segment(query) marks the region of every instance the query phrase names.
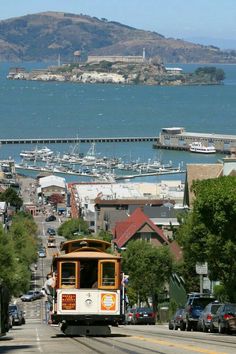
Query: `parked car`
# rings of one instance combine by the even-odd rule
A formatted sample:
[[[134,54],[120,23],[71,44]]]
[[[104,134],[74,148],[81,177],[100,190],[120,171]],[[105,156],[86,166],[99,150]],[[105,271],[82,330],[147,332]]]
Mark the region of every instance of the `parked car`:
[[[178,309],[177,309],[175,313],[171,319],[170,318],[169,325],[169,329],[172,330],[178,330],[178,327],[179,329],[183,321],[183,316],[184,308],[180,308]]]
[[[34,291],[35,297],[35,299],[42,299],[40,298],[44,297],[44,293],[40,290],[36,290]]]
[[[40,258],[45,258],[46,257],[46,253],[45,249],[40,249],[38,252],[39,259]]]
[[[44,220],[47,222],[55,221],[56,220],[56,216],[55,215],[51,215],[49,216]]]
[[[133,319],[134,309],[130,309],[132,308],[128,309],[127,309],[125,317],[125,321],[127,325],[128,325],[133,323]]]
[[[236,331],[236,324],[235,320],[236,314],[236,304],[234,303],[226,303],[221,305],[218,309],[216,313],[213,317],[210,327],[210,331],[213,332],[219,331],[217,332],[221,333],[231,333]]]
[[[146,324],[155,325],[155,314],[152,308],[144,307],[139,307],[133,310],[133,317],[131,323],[136,325],[137,324]]]
[[[187,329],[187,331],[196,330],[197,330],[197,328],[198,320],[200,316],[206,305],[207,305],[211,302],[215,301],[216,299],[212,297],[212,296],[208,294],[194,293],[190,293],[188,296],[187,302],[184,309],[183,316],[183,320],[180,326],[180,330],[184,330]]]
[[[211,329],[210,328],[213,317],[216,313],[218,309],[222,304],[218,301],[214,301],[214,302],[209,303],[204,309],[199,317],[198,321],[197,328],[199,331],[207,332]]]
[[[8,315],[8,329],[11,329],[13,326],[13,317],[11,312],[9,310]]]
[[[16,325],[20,325],[25,324],[24,312],[23,312],[19,306],[20,305],[14,304],[9,304],[9,314],[11,315],[12,321],[12,326]]]
[[[56,234],[56,233],[55,229],[51,228],[49,228],[48,227],[47,232],[50,236],[55,236]]]
[[[37,297],[36,296],[34,291],[28,291],[27,293],[22,295],[21,298],[22,301],[25,302],[30,302],[36,300]]]

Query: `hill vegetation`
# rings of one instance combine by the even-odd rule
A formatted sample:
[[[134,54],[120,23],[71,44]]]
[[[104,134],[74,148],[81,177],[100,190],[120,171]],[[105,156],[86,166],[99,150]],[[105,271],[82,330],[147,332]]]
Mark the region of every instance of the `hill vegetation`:
[[[218,48],[213,46],[206,46],[195,44],[178,39],[166,38],[162,35],[155,32],[141,30],[134,28],[115,22],[88,16],[54,12],[46,12],[0,21],[0,61],[55,61],[60,53],[63,62],[72,62],[77,58],[82,59],[90,55],[141,55],[144,47],[148,58],[158,56],[162,62],[167,63],[236,63],[236,51],[224,52]],[[73,53],[77,53],[76,58]]]

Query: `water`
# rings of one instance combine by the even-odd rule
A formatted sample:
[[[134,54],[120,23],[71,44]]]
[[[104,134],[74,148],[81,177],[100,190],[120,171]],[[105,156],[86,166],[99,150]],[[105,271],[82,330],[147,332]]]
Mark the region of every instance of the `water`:
[[[144,136],[153,136],[158,135],[162,127],[179,126],[185,127],[187,131],[236,134],[235,127],[236,106],[235,101],[236,65],[217,65],[225,70],[226,76],[225,84],[220,86],[165,87],[81,84],[49,82],[49,83],[26,81],[7,81],[6,76],[10,66],[16,66],[9,63],[2,63],[0,73],[0,113],[1,121],[0,138],[74,137],[77,135],[81,137]],[[185,152],[152,150],[152,143],[113,143],[109,144],[97,144],[96,148],[102,155],[123,157],[128,161],[140,158],[143,162],[150,158],[161,158],[165,162],[172,160],[174,164],[185,163],[217,162],[221,155],[208,156],[198,155]],[[0,159],[6,158],[10,156],[20,161],[19,154],[22,149],[33,148],[33,146],[6,146],[2,145],[0,151]],[[69,145],[49,145],[52,150],[64,152],[69,150]],[[41,63],[29,63],[20,65],[29,68],[47,66]],[[180,65],[186,71],[194,71],[199,65]],[[86,144],[81,144],[81,152],[86,153],[90,146]]]

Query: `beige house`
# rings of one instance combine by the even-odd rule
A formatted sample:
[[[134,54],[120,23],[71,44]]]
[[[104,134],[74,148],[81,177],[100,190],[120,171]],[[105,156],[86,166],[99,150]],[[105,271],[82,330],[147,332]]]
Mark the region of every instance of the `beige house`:
[[[188,164],[186,170],[185,196],[184,202],[191,207],[194,199],[194,195],[191,189],[193,181],[199,180],[203,180],[213,178],[217,178],[222,176],[235,175],[236,171],[236,158],[235,149],[232,149],[230,156],[223,158],[221,162],[213,164]]]

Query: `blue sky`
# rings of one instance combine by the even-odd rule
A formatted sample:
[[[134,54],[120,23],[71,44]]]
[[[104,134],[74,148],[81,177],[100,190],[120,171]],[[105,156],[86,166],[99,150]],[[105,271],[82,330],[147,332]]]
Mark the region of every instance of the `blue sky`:
[[[27,14],[48,11],[58,11],[75,13],[80,14],[80,13],[116,21],[138,28],[148,30],[155,31],[167,37],[190,39],[210,38],[212,40],[227,40],[236,41],[236,0],[171,0],[167,1],[161,0],[0,0],[0,19],[22,16]]]

